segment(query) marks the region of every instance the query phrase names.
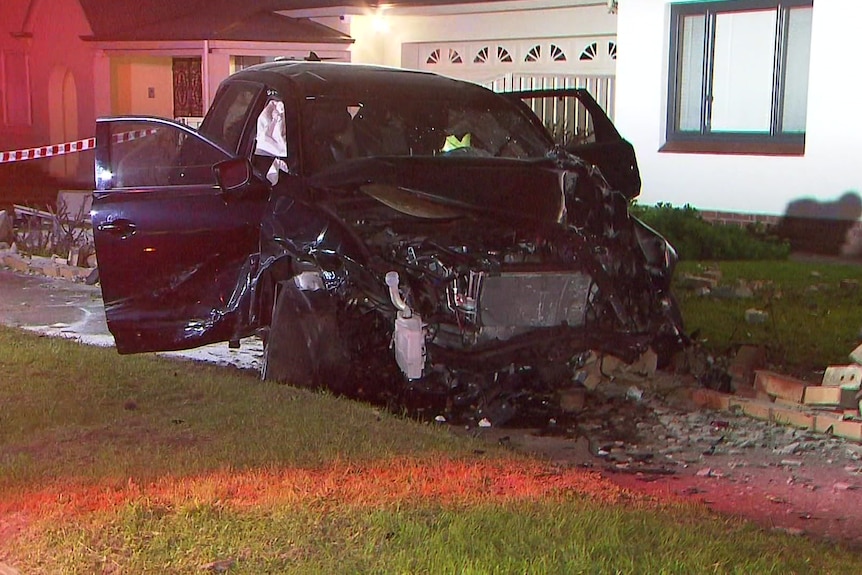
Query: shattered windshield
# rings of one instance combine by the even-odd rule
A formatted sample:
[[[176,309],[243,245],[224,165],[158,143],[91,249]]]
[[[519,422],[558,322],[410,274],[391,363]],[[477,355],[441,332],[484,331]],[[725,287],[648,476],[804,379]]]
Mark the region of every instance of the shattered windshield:
[[[320,172],[337,163],[358,158],[385,156],[457,156],[524,159],[543,157],[552,145],[548,136],[517,107],[504,99],[489,93],[486,97],[463,101],[427,98],[417,98],[349,100],[330,96],[307,100],[303,115],[306,149],[310,149],[310,173]]]

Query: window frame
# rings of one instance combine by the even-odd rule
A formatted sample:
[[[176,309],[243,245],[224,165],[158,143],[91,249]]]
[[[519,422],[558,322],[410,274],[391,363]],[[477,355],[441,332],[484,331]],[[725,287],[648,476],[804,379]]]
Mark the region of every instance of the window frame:
[[[791,8],[813,7],[814,0],[712,0],[701,2],[671,4],[667,107],[665,142],[659,152],[715,153],[757,155],[804,155],[806,132],[783,133],[782,128],[787,64],[789,17]],[[719,15],[766,10],[777,9],[772,74],[772,94],[769,132],[712,132],[710,126],[713,110],[712,101],[714,78],[716,20]],[[683,131],[678,128],[680,119],[684,18],[699,15],[704,17],[704,31],[700,117],[700,129]]]

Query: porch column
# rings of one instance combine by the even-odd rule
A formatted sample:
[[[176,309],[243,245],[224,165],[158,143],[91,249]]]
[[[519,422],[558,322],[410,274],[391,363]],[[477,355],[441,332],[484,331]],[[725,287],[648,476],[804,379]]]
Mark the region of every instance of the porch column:
[[[211,103],[219,85],[230,73],[230,54],[219,51],[212,51],[210,47],[209,41],[204,41],[204,48],[202,58],[202,72],[203,108],[205,114]]]
[[[112,107],[111,90],[112,82],[110,66],[110,59],[103,50],[96,50],[93,60],[93,98],[94,114],[96,118],[103,116],[108,116],[114,114]]]

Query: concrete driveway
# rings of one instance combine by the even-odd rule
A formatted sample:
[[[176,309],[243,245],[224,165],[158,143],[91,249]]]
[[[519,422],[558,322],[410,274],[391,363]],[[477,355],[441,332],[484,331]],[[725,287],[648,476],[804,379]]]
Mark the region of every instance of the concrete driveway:
[[[0,269],[0,324],[17,327],[51,336],[73,339],[89,345],[114,346],[114,340],[108,330],[99,286],[92,286],[61,279],[20,273]],[[229,349],[227,343],[215,344],[195,349],[177,352],[167,352],[159,355],[183,358],[246,369],[259,370],[263,352],[262,342],[257,338],[242,339],[240,349]]]

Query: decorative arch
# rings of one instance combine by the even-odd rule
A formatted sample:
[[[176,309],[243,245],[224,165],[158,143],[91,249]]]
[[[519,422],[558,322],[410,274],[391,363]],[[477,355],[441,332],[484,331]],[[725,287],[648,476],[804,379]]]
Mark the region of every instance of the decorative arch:
[[[542,54],[542,49],[541,45],[535,45],[529,49],[525,57],[524,62],[540,62]]]
[[[48,86],[48,100],[49,134],[52,143],[63,143],[78,139],[78,98],[76,81],[73,72],[64,66],[55,66],[49,75]],[[55,177],[67,177],[76,175],[79,160],[79,154],[66,154],[49,159],[49,172]]]
[[[598,56],[598,42],[590,42],[582,51],[579,57],[579,60],[584,61],[590,61],[595,60]]]
[[[563,62],[567,61],[567,56],[562,48],[555,44],[550,44],[550,52],[551,60],[555,62]]]

